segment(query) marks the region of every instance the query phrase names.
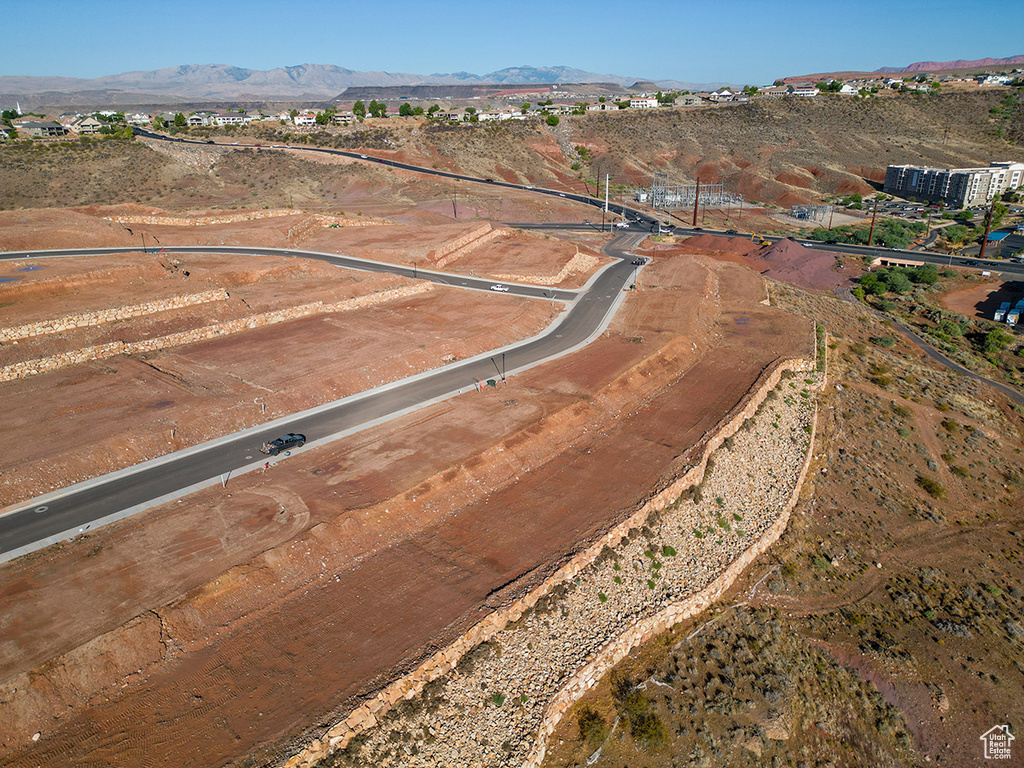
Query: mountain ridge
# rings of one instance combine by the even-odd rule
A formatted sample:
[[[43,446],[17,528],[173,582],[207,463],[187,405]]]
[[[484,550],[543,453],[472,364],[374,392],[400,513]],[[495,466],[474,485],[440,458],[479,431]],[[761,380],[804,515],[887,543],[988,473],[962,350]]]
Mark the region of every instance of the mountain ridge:
[[[355,71],[338,65],[306,64],[258,70],[223,64],[185,64],[153,70],[138,70],[93,78],[77,78],[58,76],[0,76],[0,93],[7,97],[32,95],[45,92],[70,93],[81,91],[104,91],[137,92],[190,99],[232,99],[240,93],[260,97],[315,96],[328,99],[352,86],[389,86],[441,84],[572,83],[610,82],[624,87],[643,78],[589,72],[565,66],[535,67],[528,65],[510,67],[483,75],[463,71],[450,73],[421,74],[379,71]],[[669,80],[653,81],[664,89],[700,90],[717,88],[721,83],[700,84]]]

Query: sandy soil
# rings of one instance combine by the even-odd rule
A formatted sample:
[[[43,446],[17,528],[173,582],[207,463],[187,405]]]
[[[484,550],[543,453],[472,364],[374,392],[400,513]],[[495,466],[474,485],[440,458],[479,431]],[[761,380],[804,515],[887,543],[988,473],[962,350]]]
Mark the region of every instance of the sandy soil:
[[[514,378],[507,386],[462,397],[275,465],[268,473],[252,475],[12,563],[0,569],[0,593],[8,606],[0,630],[0,740],[12,765],[67,764],[222,765],[281,757],[289,740],[323,722],[480,618],[487,609],[536,583],[564,557],[605,529],[687,463],[688,452],[742,397],[753,380],[777,357],[809,352],[809,324],[759,303],[766,297],[761,278],[742,266],[702,257],[658,255],[604,337],[578,354]],[[194,420],[216,400],[198,398],[188,404]],[[225,358],[228,346],[203,358],[204,365]],[[412,315],[389,322],[414,323]]]
[[[985,283],[947,294],[941,300],[942,305],[953,311],[969,317],[976,317],[991,320],[994,312],[1004,302],[1008,301],[1014,304],[1024,293],[1024,283],[1018,281]]]

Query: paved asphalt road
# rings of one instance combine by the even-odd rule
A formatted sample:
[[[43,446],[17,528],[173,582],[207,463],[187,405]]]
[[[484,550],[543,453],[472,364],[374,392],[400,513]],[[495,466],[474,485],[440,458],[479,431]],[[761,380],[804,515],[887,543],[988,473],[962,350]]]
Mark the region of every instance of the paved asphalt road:
[[[276,145],[281,148],[336,155],[420,173],[501,188],[513,189],[562,198],[591,206],[600,211],[605,205],[603,200],[587,195],[490,179],[485,179],[426,168],[349,151],[307,146]],[[956,258],[917,251],[895,251],[884,248],[840,244],[826,245],[813,240],[800,243],[859,256],[908,258],[931,263],[994,271],[1015,276],[1024,276],[1024,264],[1015,264],[993,260],[980,261],[972,258]],[[607,212],[626,219],[631,225],[627,231],[658,232],[660,217],[610,201]],[[575,230],[600,229],[600,221],[575,224],[513,224],[526,229],[564,229]],[[134,128],[135,133],[146,138],[199,145],[214,143],[160,135],[140,128]],[[678,225],[674,227],[675,234],[690,235],[703,233],[725,235],[723,231]],[[765,239],[773,242],[783,238],[766,235]],[[737,233],[734,237],[751,238],[751,234]],[[256,149],[251,145],[238,145],[238,149]],[[607,227],[613,226],[610,215]],[[260,149],[274,149],[265,146]]]
[[[583,294],[509,284],[511,294],[575,302],[566,317],[546,334],[503,351],[500,363],[496,355],[470,360],[196,447],[54,493],[0,517],[0,563],[71,534],[164,502],[263,461],[257,449],[263,442],[286,432],[301,432],[312,442],[356,430],[360,426],[395,416],[474,385],[476,381],[499,377],[502,363],[506,372],[528,367],[582,345],[603,324],[635,270],[625,253],[643,238],[635,233],[658,231],[660,221],[652,215],[612,202],[607,210],[631,223],[605,250],[619,260],[601,273]],[[389,272],[455,286],[487,290],[492,281],[362,261],[329,254],[221,246],[164,248],[163,251],[288,255],[318,259],[350,268]],[[424,174],[562,198],[603,209],[604,201],[589,196],[444,172],[345,151],[302,146],[293,149],[339,155]],[[854,246],[813,244],[809,247],[821,247],[858,255],[888,255],[946,264],[948,258],[915,252],[897,252]],[[48,257],[137,250],[126,248],[0,254],[1,259]],[[957,266],[994,269],[1024,276],[1024,265],[980,264],[973,260],[955,259],[949,262]],[[208,142],[165,137],[136,128],[138,136],[179,143],[204,144]],[[585,230],[599,227],[596,223],[584,222],[556,227]],[[677,227],[678,234],[695,234],[706,231],[700,228]],[[522,224],[524,228],[549,229],[552,225]]]
[[[413,267],[364,260],[346,256],[309,251],[262,247],[228,246],[161,246],[160,251],[168,253],[203,253],[247,255],[265,255],[308,258],[323,261],[341,267],[362,271],[394,274],[450,286],[488,290],[496,282],[490,279],[424,270]],[[98,248],[0,252],[0,261],[33,258],[54,258],[116,253],[137,253],[140,249],[136,247],[108,247]],[[542,287],[501,283],[509,289],[507,293],[534,298],[549,298],[564,301],[574,301],[579,292]]]
[[[636,270],[627,251],[641,241],[644,235],[621,234],[604,249],[616,261],[597,275],[581,293],[508,285],[512,294],[575,300],[566,315],[543,335],[478,358],[467,360],[186,450],[50,494],[0,517],[0,563],[87,529],[179,497],[243,469],[258,467],[266,458],[257,451],[262,443],[290,431],[304,434],[312,445],[327,438],[344,434],[475,387],[477,380],[500,379],[501,374],[523,369],[558,356],[586,343],[608,320]],[[412,270],[315,253],[309,256],[345,265],[411,274]],[[172,250],[187,252],[283,253],[275,249],[208,247],[184,247]],[[486,289],[492,281],[430,274],[435,281]],[[69,255],[95,252],[88,249],[64,252]],[[16,258],[15,254],[4,254],[4,258]]]

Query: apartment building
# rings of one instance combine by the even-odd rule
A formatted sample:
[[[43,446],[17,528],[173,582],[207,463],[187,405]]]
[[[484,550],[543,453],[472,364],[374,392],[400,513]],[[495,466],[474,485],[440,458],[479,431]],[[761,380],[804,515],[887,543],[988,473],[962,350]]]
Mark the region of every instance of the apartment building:
[[[1024,163],[1009,161],[995,161],[986,168],[941,169],[908,165],[894,165],[887,168],[886,177],[883,189],[884,193],[906,198],[912,197],[920,201],[941,202],[956,208],[987,203],[1008,189],[1017,189],[1024,184]]]

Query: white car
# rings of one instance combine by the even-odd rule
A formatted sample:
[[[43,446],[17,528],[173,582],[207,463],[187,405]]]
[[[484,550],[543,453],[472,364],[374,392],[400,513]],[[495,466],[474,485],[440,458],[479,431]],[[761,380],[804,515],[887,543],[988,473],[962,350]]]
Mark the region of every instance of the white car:
[[[360,157],[362,159],[368,159],[368,157],[364,154],[360,154],[359,158]]]
[[[505,286],[500,284],[495,284],[490,287],[490,291],[501,292],[508,292],[509,289]]]

